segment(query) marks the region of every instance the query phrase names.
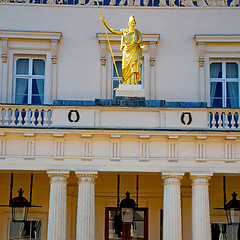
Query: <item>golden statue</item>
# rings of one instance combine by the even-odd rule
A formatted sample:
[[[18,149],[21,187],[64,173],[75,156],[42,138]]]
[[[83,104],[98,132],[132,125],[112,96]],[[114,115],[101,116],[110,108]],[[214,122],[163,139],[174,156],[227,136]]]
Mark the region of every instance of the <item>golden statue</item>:
[[[141,32],[134,28],[136,24],[136,21],[134,16],[130,16],[128,24],[129,24],[129,29],[126,29],[114,30],[109,26],[107,24],[104,18],[101,15],[101,20],[106,27],[109,31],[115,34],[122,35],[121,42],[121,50],[123,55],[122,58],[122,75],[123,79],[122,84],[139,84],[137,83],[141,81],[141,66],[143,59],[142,54],[142,50],[145,46],[143,45]]]

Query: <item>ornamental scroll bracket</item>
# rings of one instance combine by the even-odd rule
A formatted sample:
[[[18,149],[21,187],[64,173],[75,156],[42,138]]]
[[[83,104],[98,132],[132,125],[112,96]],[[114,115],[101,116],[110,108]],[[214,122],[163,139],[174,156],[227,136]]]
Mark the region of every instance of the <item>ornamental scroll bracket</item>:
[[[57,53],[58,41],[56,40],[51,40],[51,45],[52,59],[52,64],[56,64],[57,62]]]
[[[107,47],[106,42],[101,42],[101,65],[106,65],[106,61],[107,51]]]
[[[150,66],[155,66],[155,62],[156,52],[156,42],[150,42]]]
[[[204,67],[204,63],[205,59],[204,56],[205,58],[205,44],[204,43],[200,43],[199,45],[198,43],[199,51],[199,67]]]
[[[2,42],[2,53],[1,58],[2,56],[2,62],[5,63],[7,62],[7,58],[8,58],[7,54],[8,48],[7,44],[8,42],[8,38],[1,38]]]

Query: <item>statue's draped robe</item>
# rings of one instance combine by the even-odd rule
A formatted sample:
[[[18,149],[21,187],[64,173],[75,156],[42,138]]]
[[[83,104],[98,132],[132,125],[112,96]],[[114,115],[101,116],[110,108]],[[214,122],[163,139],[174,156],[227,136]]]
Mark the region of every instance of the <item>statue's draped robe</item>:
[[[141,66],[143,58],[142,55],[142,48],[141,50],[142,42],[142,37],[141,32],[135,29],[131,34],[128,29],[124,29],[122,30],[123,32],[121,42],[121,49],[123,54],[122,61],[122,74],[123,80],[122,84],[139,84],[137,83],[141,81]]]

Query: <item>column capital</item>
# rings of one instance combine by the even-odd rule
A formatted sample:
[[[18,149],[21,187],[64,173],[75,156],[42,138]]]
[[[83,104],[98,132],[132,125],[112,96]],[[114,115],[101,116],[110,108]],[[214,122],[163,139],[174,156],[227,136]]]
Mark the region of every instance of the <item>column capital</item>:
[[[213,173],[209,172],[192,172],[194,173],[190,173],[190,178],[192,181],[192,185],[195,184],[208,184],[208,182],[211,178],[213,175]]]
[[[76,171],[75,173],[78,179],[79,179],[79,183],[95,183],[95,180],[97,177],[98,172],[96,171]]]
[[[50,183],[67,183],[67,178],[69,178],[69,171],[65,171],[51,170],[52,171],[47,171],[48,176],[50,179]]]
[[[180,184],[180,182],[183,177],[185,173],[183,172],[162,172],[162,178],[164,181],[164,185],[173,184]]]

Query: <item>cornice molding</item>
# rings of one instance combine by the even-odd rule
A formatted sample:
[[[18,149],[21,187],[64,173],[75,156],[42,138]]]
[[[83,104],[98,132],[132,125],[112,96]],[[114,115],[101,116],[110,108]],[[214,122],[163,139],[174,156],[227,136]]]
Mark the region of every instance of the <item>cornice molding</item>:
[[[194,36],[194,40],[195,40],[197,44],[212,43],[240,43],[240,35],[207,35],[197,34]]]
[[[62,33],[60,32],[50,32],[32,31],[16,31],[4,30],[0,30],[0,38],[15,39],[29,39],[46,40],[51,40],[60,41],[61,36],[62,38]]]
[[[160,34],[142,34],[143,42],[156,43],[158,42],[160,38]],[[108,34],[109,40],[111,42],[121,42],[121,37],[120,35],[112,34]],[[101,43],[103,42],[107,42],[107,38],[105,33],[97,33],[96,36],[97,37],[99,42]]]

